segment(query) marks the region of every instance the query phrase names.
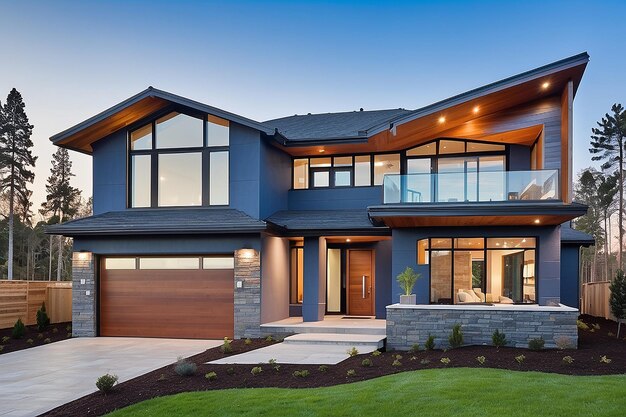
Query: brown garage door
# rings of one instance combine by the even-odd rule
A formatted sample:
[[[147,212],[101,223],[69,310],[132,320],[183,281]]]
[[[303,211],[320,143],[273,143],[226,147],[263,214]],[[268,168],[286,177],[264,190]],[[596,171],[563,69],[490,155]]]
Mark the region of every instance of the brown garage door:
[[[124,258],[104,258],[100,263],[100,336],[109,336],[187,338],[196,338],[219,339],[226,337],[232,338],[234,331],[234,273],[232,267],[232,258],[189,257],[181,258],[163,258],[126,257]]]

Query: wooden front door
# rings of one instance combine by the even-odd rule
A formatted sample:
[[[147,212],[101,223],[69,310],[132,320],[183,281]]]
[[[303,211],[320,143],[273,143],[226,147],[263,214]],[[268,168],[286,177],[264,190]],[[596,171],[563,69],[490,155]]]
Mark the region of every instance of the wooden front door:
[[[348,298],[347,302],[348,306],[347,313],[350,315],[371,316],[375,315],[374,301],[375,297],[374,257],[374,250],[351,249],[347,251],[348,287]]]

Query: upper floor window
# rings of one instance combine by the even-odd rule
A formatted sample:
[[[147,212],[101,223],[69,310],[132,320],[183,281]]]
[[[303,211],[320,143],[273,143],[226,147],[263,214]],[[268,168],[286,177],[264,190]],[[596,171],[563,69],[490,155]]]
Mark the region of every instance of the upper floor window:
[[[129,138],[129,186],[129,207],[163,207],[229,205],[229,121],[210,115],[203,119],[176,112],[172,112],[130,132]]]

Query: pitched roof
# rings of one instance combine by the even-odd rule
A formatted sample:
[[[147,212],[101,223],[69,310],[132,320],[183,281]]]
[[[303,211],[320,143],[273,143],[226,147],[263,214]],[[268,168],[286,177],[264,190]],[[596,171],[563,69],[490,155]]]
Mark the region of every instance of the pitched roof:
[[[323,139],[325,143],[333,139],[348,139],[367,138],[367,129],[397,117],[409,114],[411,111],[404,109],[390,109],[386,110],[362,111],[298,115],[269,120],[262,123],[273,129],[277,129],[280,133],[291,141],[299,142],[319,140]]]
[[[66,236],[117,235],[150,234],[188,234],[211,233],[250,233],[265,230],[266,226],[265,222],[255,219],[240,211],[234,209],[200,208],[184,209],[132,209],[105,213],[74,220],[58,225],[53,225],[46,228],[46,234],[58,234]]]
[[[569,222],[561,224],[561,241],[565,243],[576,244],[587,246],[595,244],[595,239],[590,235],[584,232],[571,228],[570,223]]]
[[[349,210],[296,210],[280,211],[275,213],[266,219],[267,222],[289,231],[309,232],[328,231],[338,233],[343,231],[377,233],[387,233],[389,229],[386,227],[376,227],[370,220],[368,214],[367,209],[351,209]]]

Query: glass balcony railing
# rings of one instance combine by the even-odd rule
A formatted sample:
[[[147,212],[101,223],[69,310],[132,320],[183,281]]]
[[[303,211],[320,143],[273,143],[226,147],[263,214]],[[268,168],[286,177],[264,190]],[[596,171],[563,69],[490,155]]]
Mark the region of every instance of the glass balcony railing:
[[[532,170],[528,171],[455,172],[432,174],[413,174],[401,175],[397,174],[385,175],[383,183],[385,204],[404,203],[443,203],[525,201],[560,200],[559,181],[558,170]]]

